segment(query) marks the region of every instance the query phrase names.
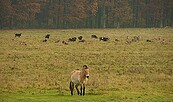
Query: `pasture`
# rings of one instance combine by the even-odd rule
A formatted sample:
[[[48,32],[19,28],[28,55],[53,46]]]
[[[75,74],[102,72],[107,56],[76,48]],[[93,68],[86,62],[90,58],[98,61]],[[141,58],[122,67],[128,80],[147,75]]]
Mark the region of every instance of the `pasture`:
[[[150,29],[72,29],[64,30],[66,29],[54,30],[50,29],[44,30],[1,30],[0,33],[0,101],[5,102],[33,101],[40,102],[83,102],[110,102],[119,101],[117,102],[126,101],[173,101],[173,28],[162,29],[152,28]],[[78,96],[76,90],[75,91],[73,96],[70,95],[69,84],[71,71],[75,69],[81,69],[86,64],[90,69],[90,77],[86,86],[86,96]],[[67,41],[69,38],[82,36],[85,42],[76,41],[72,42]],[[96,35],[99,37],[108,37],[109,41],[99,41],[99,39],[91,38],[91,35]],[[49,38],[46,42],[43,42],[47,33],[51,34]],[[136,41],[131,41],[135,36],[140,36],[140,39]],[[22,33],[21,37],[15,37],[15,33]],[[67,42],[67,44],[62,43],[62,41]]]

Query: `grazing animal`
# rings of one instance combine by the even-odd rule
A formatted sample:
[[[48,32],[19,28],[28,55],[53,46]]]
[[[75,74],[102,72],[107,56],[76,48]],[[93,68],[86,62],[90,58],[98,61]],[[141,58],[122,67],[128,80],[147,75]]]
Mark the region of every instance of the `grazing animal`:
[[[16,32],[15,37],[20,37],[22,33],[17,33]]]
[[[83,39],[81,40],[78,41],[80,42],[85,42],[85,40]]]
[[[47,42],[47,39],[44,39],[43,42]]]
[[[137,42],[138,41],[140,40],[140,36],[134,36],[134,38]]]
[[[115,38],[115,41],[119,41],[120,40]]]
[[[91,38],[93,38],[97,39],[98,37],[95,35],[91,35]]]
[[[165,44],[165,39],[163,39],[159,42],[162,44]]]
[[[128,35],[126,38],[126,44],[131,44],[131,41]]]
[[[147,39],[146,42],[153,42],[151,40]]]
[[[45,37],[46,40],[46,38],[49,39],[50,35],[51,34],[47,34]]]
[[[107,37],[99,37],[99,40],[102,41],[108,41],[110,39]]]
[[[62,41],[63,44],[68,45],[68,43],[64,41]]]
[[[136,42],[137,40],[136,39],[132,39],[132,42]]]
[[[79,36],[78,39],[81,40],[83,39],[83,36]]]
[[[126,39],[126,44],[131,44],[131,41],[130,41]]]
[[[28,45],[24,42],[21,42],[20,45],[26,45],[24,46]]]
[[[153,39],[157,40],[161,40],[161,37],[156,37]]]
[[[71,42],[75,42],[77,38],[75,37],[71,38],[69,38],[68,41]]]
[[[132,38],[132,42],[135,42],[140,40],[140,36],[135,36]]]
[[[60,41],[60,40],[56,40],[55,43],[61,42]]]
[[[71,95],[73,95],[74,87],[74,85],[77,91],[78,95],[83,95],[84,97],[85,93],[85,86],[87,82],[87,81],[89,78],[89,68],[85,65],[84,65],[82,70],[81,71],[77,70],[75,70],[71,72],[71,76],[70,87]],[[80,86],[80,90],[79,92],[78,86]]]

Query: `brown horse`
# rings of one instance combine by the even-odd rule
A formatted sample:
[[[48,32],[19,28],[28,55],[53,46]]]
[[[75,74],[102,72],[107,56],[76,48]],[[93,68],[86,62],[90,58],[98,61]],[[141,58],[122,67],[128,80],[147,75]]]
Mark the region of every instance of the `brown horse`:
[[[89,68],[85,65],[84,64],[82,71],[76,70],[75,70],[71,72],[71,76],[70,87],[71,95],[73,95],[74,87],[74,85],[77,91],[78,95],[83,95],[84,97],[85,93],[85,86],[87,81],[89,77]],[[78,86],[80,86],[80,90],[79,92]]]

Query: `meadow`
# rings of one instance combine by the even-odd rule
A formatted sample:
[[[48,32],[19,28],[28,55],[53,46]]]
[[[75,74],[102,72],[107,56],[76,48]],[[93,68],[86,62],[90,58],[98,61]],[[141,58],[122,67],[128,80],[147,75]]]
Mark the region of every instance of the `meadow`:
[[[20,30],[0,30],[0,101],[3,102],[90,102],[122,102],[133,101],[162,102],[164,101],[169,102],[173,101],[173,29],[171,28],[162,29],[156,28],[144,29],[58,29],[60,30],[52,29],[42,29]],[[74,97],[70,95],[69,87],[70,73],[75,69],[81,69],[85,63],[90,69],[90,77],[87,85],[86,86],[86,96],[78,96],[75,91]],[[82,35],[86,42],[68,42],[68,45],[63,44],[62,41],[67,41],[68,38],[77,37]],[[105,36],[111,38],[106,42],[91,38],[93,34],[99,37]],[[127,35],[131,40],[135,36],[140,36],[139,41],[134,41],[130,43],[126,43]],[[50,38],[47,42],[43,42],[44,36],[48,33],[50,33]],[[22,33],[21,38],[13,36],[16,33]]]

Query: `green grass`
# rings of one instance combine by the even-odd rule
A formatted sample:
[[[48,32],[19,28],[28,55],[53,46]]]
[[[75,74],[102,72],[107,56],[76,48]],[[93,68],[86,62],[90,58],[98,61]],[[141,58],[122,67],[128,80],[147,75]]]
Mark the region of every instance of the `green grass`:
[[[16,102],[20,101],[25,102],[31,101],[42,102],[84,102],[100,102],[129,101],[173,101],[173,31],[172,27],[167,29],[99,29],[55,30],[1,30],[0,33],[0,95],[0,101],[5,102],[13,101]],[[90,78],[86,88],[86,96],[83,97],[75,95],[70,97],[69,88],[69,78],[70,72],[74,69],[81,69],[84,64],[87,64],[90,69]],[[61,41],[66,40],[71,37],[79,36],[82,35],[86,41],[85,43],[75,42],[71,42],[67,45],[62,44]],[[106,36],[111,38],[108,42],[101,42],[95,39],[90,38],[91,34],[96,34],[98,36]],[[131,38],[136,35],[141,36],[141,40],[127,45],[125,40],[128,35]],[[50,32],[51,36],[49,42],[42,42],[47,32]],[[21,38],[15,38],[13,34],[20,31],[22,34]],[[165,40],[164,44],[160,43],[164,38]],[[152,40],[152,42],[146,42],[147,39]],[[155,40],[155,38],[161,38],[161,40]],[[54,42],[60,40],[59,44]],[[115,42],[115,38],[120,40]]]

